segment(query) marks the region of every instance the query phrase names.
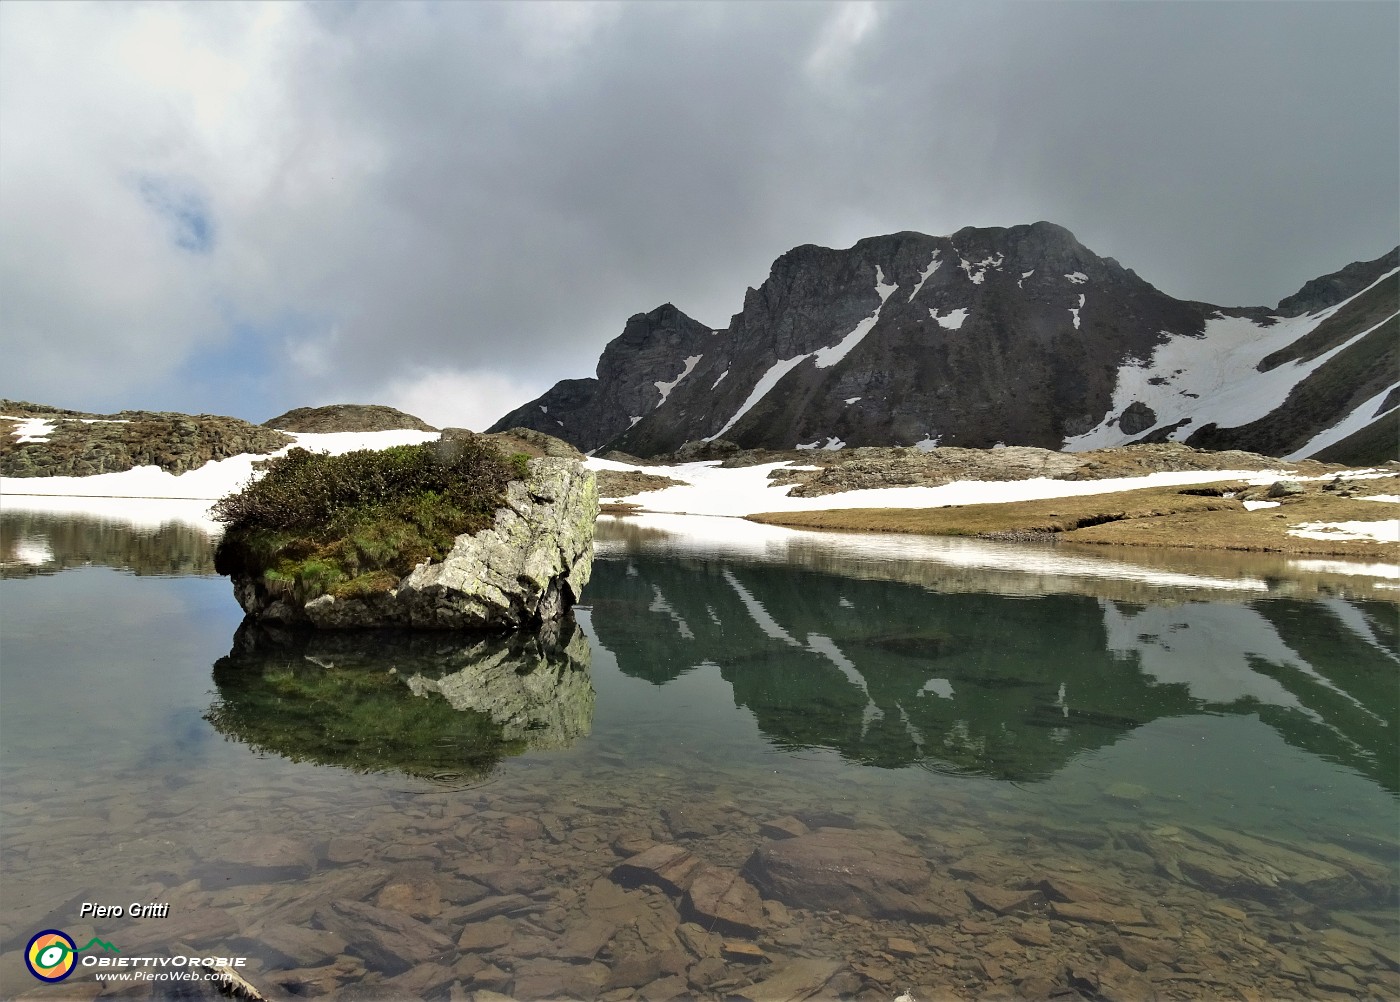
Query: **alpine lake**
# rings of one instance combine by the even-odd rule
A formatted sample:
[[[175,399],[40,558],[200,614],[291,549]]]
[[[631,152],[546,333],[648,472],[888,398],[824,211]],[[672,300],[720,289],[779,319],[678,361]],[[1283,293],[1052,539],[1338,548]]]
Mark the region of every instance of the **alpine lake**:
[[[173,980],[99,981],[94,962],[49,985],[25,969],[26,946],[40,930],[62,930],[88,956],[244,958],[238,971],[268,999],[647,999],[1310,999],[1400,998],[1400,663],[1395,578],[1337,573],[1332,561],[793,532],[715,518],[600,519],[593,579],[558,637],[497,639],[353,633],[309,636],[245,626],[227,580],[213,576],[211,539],[199,529],[7,511],[0,519],[0,998],[221,998],[211,984]],[[83,904],[121,907],[122,915],[93,916]]]

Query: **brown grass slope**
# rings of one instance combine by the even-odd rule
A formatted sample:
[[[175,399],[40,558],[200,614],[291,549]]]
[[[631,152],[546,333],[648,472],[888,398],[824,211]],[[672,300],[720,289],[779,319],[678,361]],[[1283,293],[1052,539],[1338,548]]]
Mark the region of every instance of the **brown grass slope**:
[[[1306,484],[1301,495],[1279,498],[1279,507],[1247,512],[1241,501],[1265,496],[1268,489],[1219,484],[1194,488],[1151,488],[1089,496],[919,509],[840,509],[827,511],[766,513],[750,516],[752,521],[798,528],[1018,539],[1058,539],[1085,543],[1354,556],[1389,561],[1400,559],[1400,544],[1367,540],[1309,539],[1288,535],[1288,527],[1307,522],[1376,521],[1395,518],[1400,512],[1397,505],[1345,496],[1330,484]],[[1388,479],[1360,482],[1357,487],[1343,489],[1356,495],[1400,493],[1400,475]],[[1239,491],[1233,499],[1199,492],[1228,491],[1232,486]]]

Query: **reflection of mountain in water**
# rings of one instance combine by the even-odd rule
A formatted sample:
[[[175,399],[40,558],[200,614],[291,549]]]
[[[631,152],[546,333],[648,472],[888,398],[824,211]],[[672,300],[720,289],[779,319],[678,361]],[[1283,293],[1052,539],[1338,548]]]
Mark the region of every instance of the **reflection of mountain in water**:
[[[1392,791],[1400,790],[1400,764],[1395,757],[1396,728],[1400,725],[1400,693],[1396,686],[1398,655],[1394,607],[1385,603],[1331,599],[1316,601],[1275,600],[1243,605],[1190,605],[1173,608],[1104,607],[1111,648],[1136,658],[1143,671],[1160,682],[1182,684],[1205,708],[1256,714],[1294,745],[1362,772]]]
[[[0,513],[0,577],[23,577],[55,573],[68,568],[93,564],[127,570],[139,575],[213,575],[213,542],[208,534],[187,524],[172,521],[156,528],[140,529],[125,521],[77,514],[52,514],[20,511]]]
[[[1199,603],[1165,607],[1131,607],[1073,594],[1027,598],[968,592],[945,594],[906,584],[795,570],[791,566],[634,554],[598,561],[590,591],[599,641],[616,654],[622,672],[660,685],[701,664],[717,664],[739,704],[751,710],[765,734],[784,747],[831,747],[852,760],[888,767],[915,764],[1022,780],[1049,777],[1079,752],[1103,746],[1158,717],[1204,712],[1258,714],[1294,744],[1336,758],[1395,789],[1394,765],[1385,751],[1398,714],[1393,690],[1395,637],[1379,623],[1388,607],[1345,602],[1260,601],[1252,605]],[[1373,632],[1369,640],[1357,633],[1364,622]]]
[[[505,757],[529,750],[563,748],[590,732],[594,704],[589,641],[570,617],[564,622],[558,644],[546,644],[536,635],[476,636],[382,632],[340,633],[289,632],[246,623],[236,632],[232,652],[213,666],[219,697],[206,718],[224,735],[248,743],[254,750],[362,771],[393,771],[439,779],[483,776]]]

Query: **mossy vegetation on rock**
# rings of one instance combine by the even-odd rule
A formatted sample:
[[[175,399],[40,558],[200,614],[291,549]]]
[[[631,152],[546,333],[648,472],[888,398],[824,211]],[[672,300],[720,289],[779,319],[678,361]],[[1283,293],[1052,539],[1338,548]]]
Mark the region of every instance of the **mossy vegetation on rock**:
[[[575,602],[591,570],[593,522],[597,514],[596,481],[576,460],[503,452],[499,443],[462,432],[427,444],[325,456],[296,449],[268,464],[266,476],[215,505],[214,516],[229,525],[214,557],[217,571],[233,578],[235,595],[248,614],[270,622],[304,623],[322,628],[401,627],[444,629],[512,629],[554,622]]]
[[[504,504],[507,484],[526,475],[525,457],[510,459],[485,443],[460,441],[325,455],[298,448],[269,462],[263,477],[215,504],[213,514],[228,526],[215,554],[215,568],[220,574],[258,579],[271,594],[304,603],[323,594],[350,596],[387,590],[422,561],[442,560],[459,535],[477,533],[491,524],[495,511]]]

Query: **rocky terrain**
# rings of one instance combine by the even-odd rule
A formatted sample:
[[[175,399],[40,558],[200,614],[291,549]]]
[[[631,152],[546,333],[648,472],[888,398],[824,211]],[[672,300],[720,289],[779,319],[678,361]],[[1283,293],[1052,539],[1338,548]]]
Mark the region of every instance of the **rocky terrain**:
[[[264,422],[262,426],[292,432],[361,432],[406,429],[432,432],[437,429],[418,418],[394,408],[382,405],[338,404],[315,407],[299,407]]]
[[[770,471],[769,478],[775,485],[792,485],[791,496],[814,497],[856,490],[901,487],[934,487],[958,481],[1011,482],[1039,478],[1070,481],[1086,481],[1138,476],[1167,471],[1230,470],[1277,470],[1310,476],[1345,472],[1345,468],[1313,461],[1291,462],[1239,450],[1212,451],[1171,443],[1157,443],[1075,453],[1020,446],[986,449],[943,447],[922,450],[905,447],[860,447],[831,452],[722,448],[690,448],[650,461],[612,451],[602,458],[659,468],[695,461],[717,461],[721,468],[740,468],[772,463],[790,464]],[[601,497],[622,497],[674,485],[677,481],[658,473],[604,471],[599,478]]]
[[[629,319],[622,335],[604,349],[595,378],[567,380],[502,418],[494,428],[522,425],[558,435],[586,451],[618,450],[645,458],[675,451],[689,441],[729,441],[743,448],[822,449],[875,445],[989,447],[999,444],[1082,449],[1166,439],[1216,449],[1242,448],[1277,456],[1322,454],[1331,462],[1370,463],[1396,457],[1400,407],[1396,270],[1400,250],[1313,280],[1275,307],[1234,308],[1172,299],[1114,260],[1094,254],[1060,226],[1040,223],[1009,228],[966,229],[944,238],[906,232],[865,239],[842,251],[803,245],[779,257],[763,285],[748,291],[726,330],[709,330],[669,304]]]
[[[1078,481],[1140,476],[1167,471],[1222,470],[1289,470],[1316,475],[1332,468],[1317,462],[1291,463],[1241,450],[1209,451],[1171,443],[1163,443],[1071,453],[1028,447],[1013,447],[985,450],[940,447],[924,451],[906,448],[856,448],[833,453],[784,453],[781,457],[807,469],[788,468],[772,471],[773,482],[796,484],[790,493],[796,496],[817,496],[859,489],[914,486],[937,486],[957,481],[1017,481],[1037,478]],[[779,455],[749,451],[726,458],[721,465],[745,465],[778,461]]]
[[[267,454],[292,443],[293,439],[284,433],[232,417],[144,411],[125,411],[105,416],[23,402],[0,400],[0,476],[22,477],[81,476],[118,472],[151,464],[176,475],[237,454]]]
[[[256,811],[232,812],[197,852],[170,853],[164,841],[133,837],[123,855],[153,877],[131,888],[137,899],[167,901],[182,917],[177,946],[162,924],[100,920],[81,935],[102,934],[138,956],[221,948],[252,957],[244,975],[269,998],[570,999],[896,999],[1058,999],[1384,998],[1400,992],[1393,857],[1307,839],[1285,846],[1217,825],[1169,821],[1173,807],[1143,788],[1113,783],[1096,794],[1113,815],[1106,823],[1077,824],[1056,816],[1035,819],[978,790],[941,787],[938,824],[917,811],[843,814],[829,808],[829,790],[800,784],[774,803],[771,789],[751,789],[743,774],[691,777],[662,774],[643,781],[627,765],[565,760],[504,786],[359,797],[347,805],[326,792],[291,787]],[[21,788],[39,808],[12,821],[6,849],[23,860],[37,837],[79,845],[108,812],[132,812],[127,792],[109,793],[92,779],[84,817],[39,825],[53,790]],[[31,872],[13,881],[15,927],[28,931],[68,901]],[[199,798],[197,790],[161,788],[161,818],[177,817]],[[354,821],[329,839],[310,820],[331,811]]]

